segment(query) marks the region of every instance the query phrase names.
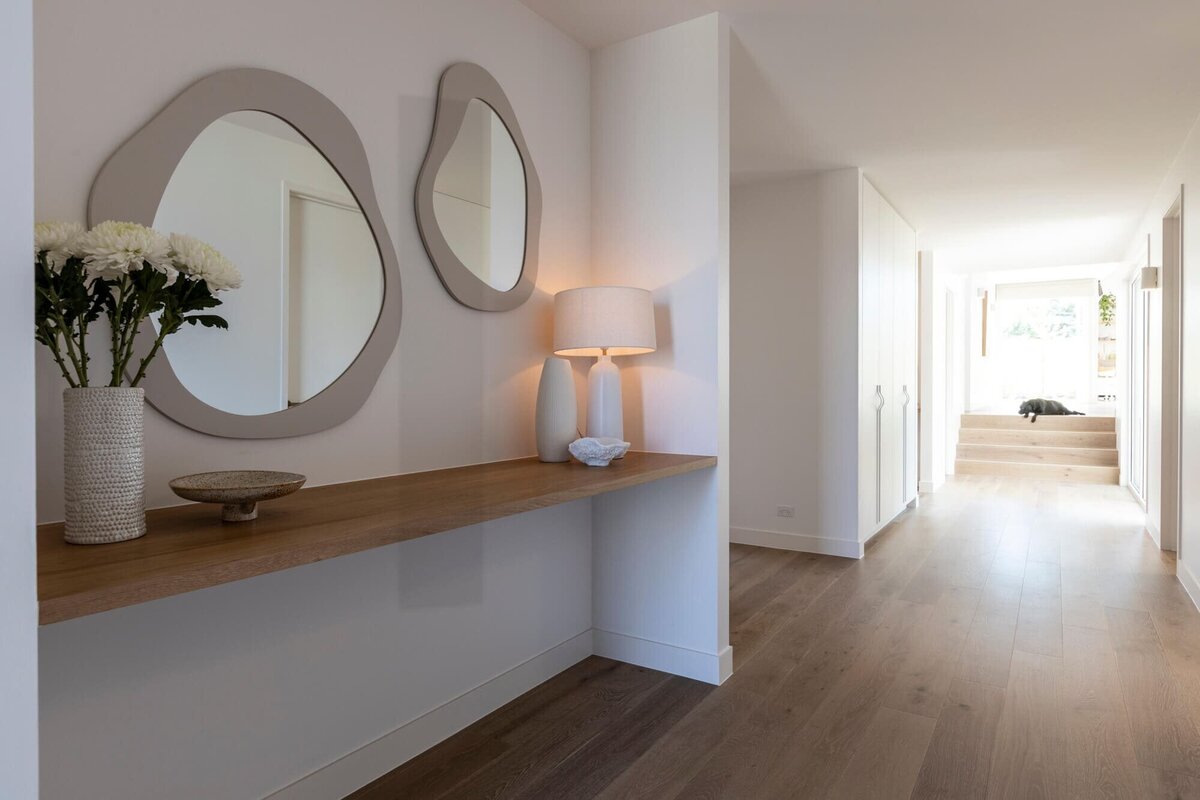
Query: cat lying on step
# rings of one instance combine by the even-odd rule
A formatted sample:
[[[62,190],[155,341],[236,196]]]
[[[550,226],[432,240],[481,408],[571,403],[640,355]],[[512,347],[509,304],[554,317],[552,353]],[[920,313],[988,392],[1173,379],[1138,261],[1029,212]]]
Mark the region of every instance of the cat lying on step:
[[[1038,415],[1084,415],[1083,412],[1073,411],[1066,408],[1061,402],[1038,398],[1027,400],[1020,405],[1019,414],[1028,419],[1032,413],[1031,423],[1036,422]]]

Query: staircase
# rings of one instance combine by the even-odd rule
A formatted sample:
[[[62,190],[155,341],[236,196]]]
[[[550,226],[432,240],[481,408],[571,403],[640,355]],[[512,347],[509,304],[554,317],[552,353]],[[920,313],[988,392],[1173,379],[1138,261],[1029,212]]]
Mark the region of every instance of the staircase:
[[[1119,484],[1119,473],[1115,418],[1102,416],[1040,416],[1035,424],[1018,415],[963,414],[961,418],[959,443],[957,448],[956,473],[960,475],[986,475],[1030,478],[1042,480],[1107,484]]]

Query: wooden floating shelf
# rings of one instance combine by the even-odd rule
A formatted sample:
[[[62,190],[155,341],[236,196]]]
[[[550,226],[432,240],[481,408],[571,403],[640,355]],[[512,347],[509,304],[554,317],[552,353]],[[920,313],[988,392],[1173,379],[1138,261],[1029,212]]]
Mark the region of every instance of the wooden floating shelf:
[[[219,506],[193,504],[150,511],[147,515],[148,533],[140,539],[115,544],[82,546],[65,544],[61,522],[38,527],[38,584],[40,624],[48,624],[167,597],[463,527],[712,467],[716,457],[633,452],[606,468],[590,468],[577,463],[544,464],[533,458],[491,463],[310,488],[282,499],[261,503],[257,521],[222,524]]]

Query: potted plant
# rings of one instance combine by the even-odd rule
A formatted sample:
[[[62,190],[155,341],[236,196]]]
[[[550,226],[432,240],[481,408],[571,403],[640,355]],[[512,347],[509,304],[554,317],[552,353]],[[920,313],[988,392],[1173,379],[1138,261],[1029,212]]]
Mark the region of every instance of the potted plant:
[[[139,386],[167,337],[187,324],[226,329],[226,319],[204,311],[222,305],[215,293],[239,287],[242,279],[237,269],[214,248],[190,236],[174,234],[167,236],[139,224],[107,221],[87,230],[77,223],[38,223],[35,227],[35,340],[47,347],[66,382],[64,398],[65,539],[76,544],[108,543],[136,538],[145,533],[143,420],[145,391]],[[98,368],[93,366],[91,349],[97,334],[93,327],[103,316],[107,321],[108,334],[104,339],[108,359]],[[157,315],[157,335],[147,352],[134,352],[139,329],[153,315]]]
[[[1101,295],[1099,299],[1099,322],[1102,327],[1110,327],[1115,323],[1116,305],[1116,295],[1110,292]]]

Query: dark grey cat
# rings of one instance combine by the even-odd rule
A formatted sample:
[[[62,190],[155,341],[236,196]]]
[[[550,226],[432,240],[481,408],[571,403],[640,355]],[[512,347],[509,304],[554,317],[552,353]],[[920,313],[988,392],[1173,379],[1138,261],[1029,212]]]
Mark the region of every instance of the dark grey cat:
[[[1038,415],[1084,415],[1083,412],[1068,410],[1061,402],[1038,398],[1027,400],[1020,405],[1019,413],[1028,419],[1032,413],[1031,422],[1036,422]]]

